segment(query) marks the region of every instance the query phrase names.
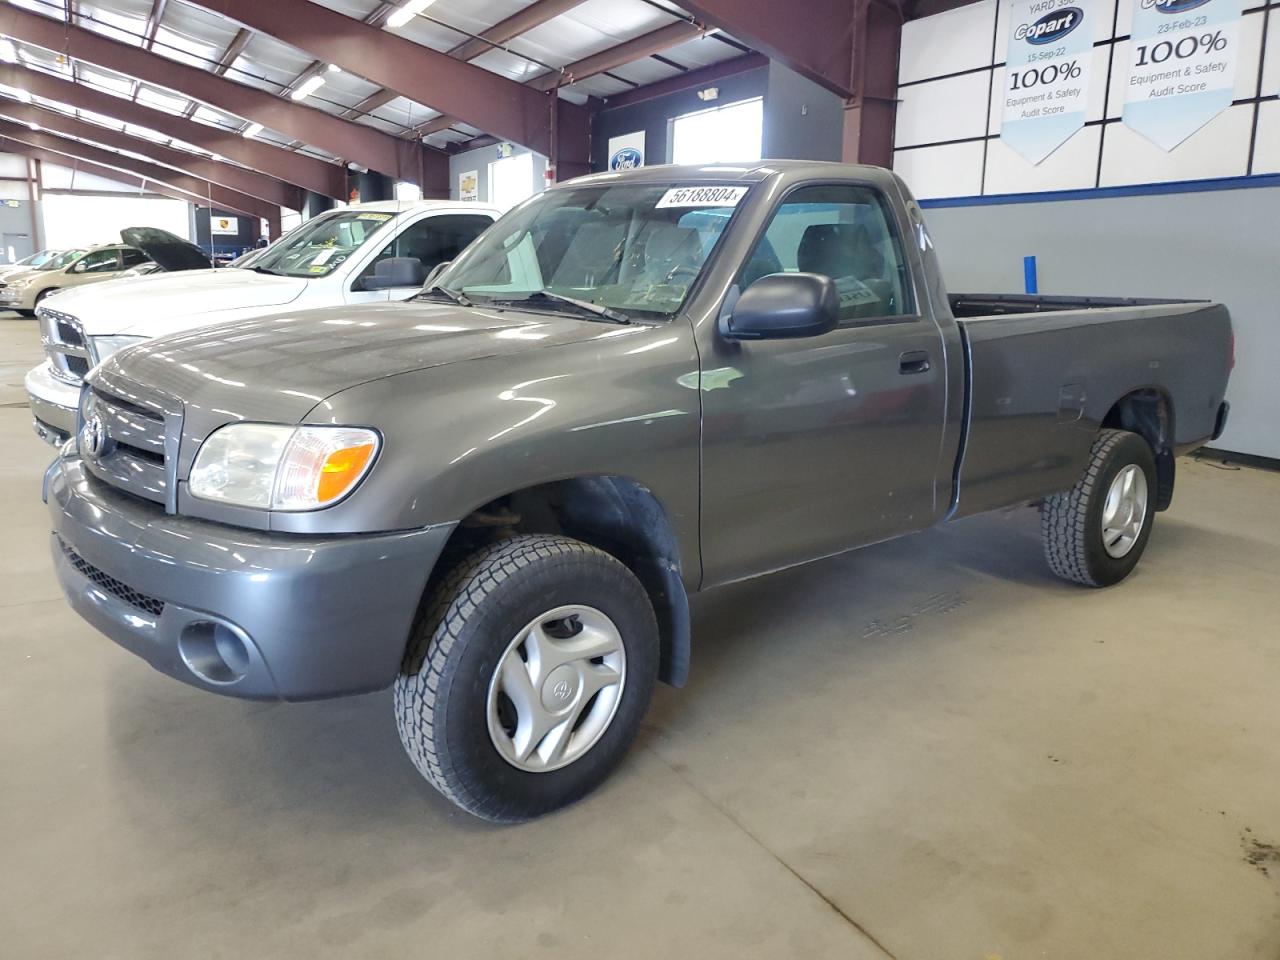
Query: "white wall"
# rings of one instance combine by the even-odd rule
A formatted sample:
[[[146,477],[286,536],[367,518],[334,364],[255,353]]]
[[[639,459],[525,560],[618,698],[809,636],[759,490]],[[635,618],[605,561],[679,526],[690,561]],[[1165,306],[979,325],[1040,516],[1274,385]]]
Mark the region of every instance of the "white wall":
[[[1234,104],[1168,154],[1119,122],[1128,78],[1131,0],[1097,0],[1093,13],[1095,29],[1089,105],[1085,126],[1039,165],[1033,165],[999,141],[1010,0],[983,0],[948,12],[903,24],[894,165],[921,199],[1051,191],[1228,177],[1280,172],[1280,102],[1259,100],[1280,91],[1280,5],[1272,2],[1265,63],[1261,56],[1267,11],[1260,6],[1242,17]]]

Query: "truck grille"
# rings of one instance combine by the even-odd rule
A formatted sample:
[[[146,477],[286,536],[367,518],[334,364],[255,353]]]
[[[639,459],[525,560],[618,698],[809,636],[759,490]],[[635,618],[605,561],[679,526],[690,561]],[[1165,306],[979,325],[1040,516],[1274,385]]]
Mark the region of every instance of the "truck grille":
[[[94,363],[89,343],[78,320],[72,316],[42,307],[37,311],[41,329],[42,343],[56,377],[78,387]]]
[[[170,476],[166,460],[168,418],[162,408],[135,398],[128,399],[106,390],[98,383],[82,393],[79,444],[80,454],[94,475],[115,487],[148,500],[165,504],[170,484]]]
[[[61,537],[57,536],[58,543],[65,557],[74,569],[101,589],[130,605],[153,616],[158,617],[162,614],[165,605],[163,601],[145,594],[116,579],[87,561],[73,550]]]

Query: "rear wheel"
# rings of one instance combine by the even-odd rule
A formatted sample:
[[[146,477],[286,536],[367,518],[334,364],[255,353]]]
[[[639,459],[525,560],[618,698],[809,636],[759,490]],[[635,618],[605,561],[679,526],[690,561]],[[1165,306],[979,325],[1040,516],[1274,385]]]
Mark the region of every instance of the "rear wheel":
[[[1127,431],[1106,429],[1100,432],[1093,445],[1084,475],[1071,490],[1045,498],[1041,506],[1042,535],[1046,558],[1052,570],[1062,578],[1090,586],[1106,586],[1119,582],[1133,570],[1145,549],[1154,520],[1157,480],[1154,454],[1143,437]]]
[[[532,535],[511,538],[483,548],[460,562],[431,593],[395,685],[394,700],[401,740],[416,768],[445,796],[476,816],[499,822],[525,821],[577,800],[603,781],[632,742],[650,700],[658,669],[658,635],[653,611],[643,587],[630,571],[610,555],[564,536]]]

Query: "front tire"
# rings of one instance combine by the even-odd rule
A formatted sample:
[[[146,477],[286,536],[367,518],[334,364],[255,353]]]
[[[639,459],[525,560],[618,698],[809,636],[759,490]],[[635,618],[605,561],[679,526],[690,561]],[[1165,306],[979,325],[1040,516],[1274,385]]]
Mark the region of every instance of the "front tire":
[[[623,564],[600,550],[563,536],[525,535],[490,544],[462,560],[430,592],[393,691],[400,741],[421,774],[448,799],[478,817],[499,823],[529,820],[580,799],[603,781],[626,752],[647,709],[657,677],[659,648],[656,620],[643,586]]]
[[[1131,432],[1104,428],[1094,442],[1084,474],[1071,490],[1045,498],[1040,507],[1045,558],[1054,573],[1067,580],[1095,587],[1115,585],[1133,570],[1145,549],[1154,519],[1158,479],[1153,452],[1145,439]]]

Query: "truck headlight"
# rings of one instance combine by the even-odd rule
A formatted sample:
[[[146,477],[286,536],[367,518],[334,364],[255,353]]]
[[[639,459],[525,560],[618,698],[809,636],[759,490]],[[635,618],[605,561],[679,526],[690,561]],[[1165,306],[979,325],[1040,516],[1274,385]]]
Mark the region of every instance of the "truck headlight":
[[[193,497],[239,506],[286,511],[306,511],[332,505],[351,492],[371,467],[380,446],[380,436],[370,429],[335,426],[295,426],[264,424],[232,424],[216,430],[202,444],[189,475],[188,488]]]
[[[135,336],[96,336],[90,338],[93,352],[97,362],[101,362],[120,350],[126,347],[143,341],[148,338]]]

